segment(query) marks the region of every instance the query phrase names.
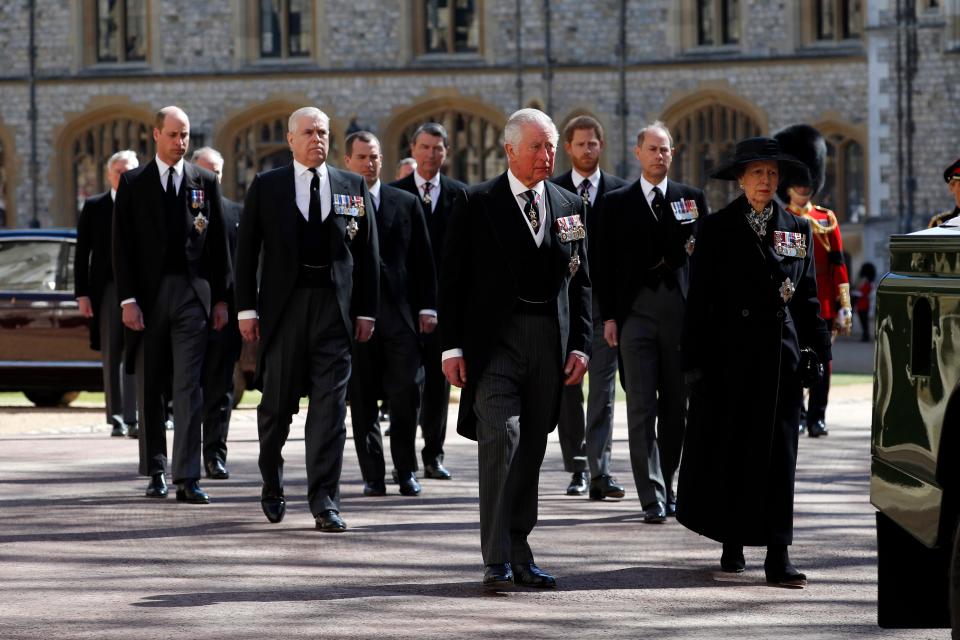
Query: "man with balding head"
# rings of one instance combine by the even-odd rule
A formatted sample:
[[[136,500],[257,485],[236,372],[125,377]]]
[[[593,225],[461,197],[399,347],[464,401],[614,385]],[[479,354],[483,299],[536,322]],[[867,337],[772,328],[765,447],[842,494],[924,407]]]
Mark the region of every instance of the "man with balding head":
[[[340,478],[345,437],[346,392],[351,370],[351,341],[366,342],[372,337],[379,300],[379,255],[374,208],[364,181],[359,175],[338,170],[326,164],[329,141],[329,117],[317,108],[304,106],[289,117],[287,139],[294,158],[291,164],[256,175],[247,193],[238,238],[236,291],[241,334],[246,341],[260,340],[256,383],[264,392],[257,412],[260,447],[259,465],[262,477],[261,506],[269,522],[279,523],[285,515],[282,449],[302,395],[310,397],[304,429],[309,505],[318,531],[338,533],[347,529],[340,512]],[[257,271],[263,267],[258,289]]]
[[[522,109],[511,116],[503,130],[509,170],[495,179],[458,192],[450,220],[440,275],[439,319],[443,372],[451,384],[462,388],[457,432],[478,442],[481,544],[485,568],[483,583],[490,590],[519,585],[544,588],[555,587],[555,579],[538,568],[527,540],[537,520],[539,470],[544,456],[548,434],[557,425],[562,387],[581,383],[591,347],[591,294],[587,268],[583,200],[546,180],[552,173],[558,133],[550,117],[537,109]]]
[[[219,184],[214,174],[183,160],[189,144],[190,122],[185,112],[172,105],[157,112],[153,135],[158,153],[152,161],[121,176],[114,210],[113,263],[124,326],[128,329],[128,365],[135,365],[141,423],[140,448],[140,473],[151,477],[146,496],[160,499],[167,496],[165,473],[167,466],[164,396],[171,387],[175,428],[172,473],[178,501],[202,504],[209,502],[209,496],[200,488],[201,460],[202,369],[208,325],[219,331],[227,324],[226,294],[231,279]]]

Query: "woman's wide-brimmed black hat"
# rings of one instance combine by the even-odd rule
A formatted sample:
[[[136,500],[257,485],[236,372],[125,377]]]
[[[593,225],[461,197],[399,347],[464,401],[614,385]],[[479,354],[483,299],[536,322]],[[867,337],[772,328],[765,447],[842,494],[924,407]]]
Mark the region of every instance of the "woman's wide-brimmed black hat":
[[[768,137],[753,137],[738,141],[735,148],[735,155],[730,161],[711,174],[711,178],[726,180],[738,180],[738,169],[752,162],[759,161],[777,161],[781,166],[781,174],[788,170],[792,172],[800,171],[807,172],[806,166],[794,157],[782,152],[776,139]]]

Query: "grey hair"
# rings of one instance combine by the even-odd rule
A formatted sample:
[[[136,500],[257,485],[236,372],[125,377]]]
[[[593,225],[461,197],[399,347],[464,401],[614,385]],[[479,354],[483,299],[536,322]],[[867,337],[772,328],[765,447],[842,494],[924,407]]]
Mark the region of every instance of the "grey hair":
[[[192,154],[191,159],[192,163],[206,156],[210,158],[213,162],[223,164],[224,160],[221,154],[216,149],[206,146],[196,149]]]
[[[414,146],[419,136],[423,133],[436,137],[440,137],[443,141],[444,148],[449,148],[449,138],[446,130],[440,123],[432,122],[427,122],[418,127],[411,138],[411,146]]]
[[[673,148],[674,142],[671,134],[667,126],[663,121],[656,120],[646,125],[639,130],[637,136],[637,147],[642,146],[646,133],[654,129],[659,129],[665,134],[668,139],[670,147]]]
[[[397,170],[406,165],[412,165],[415,169],[418,163],[414,158],[410,157],[404,157],[397,165]]]
[[[504,142],[513,146],[518,145],[522,139],[523,127],[529,124],[540,126],[548,131],[550,141],[555,147],[559,139],[557,128],[549,116],[540,110],[533,108],[524,108],[513,113],[509,118],[504,128]]]
[[[118,151],[109,157],[105,165],[106,169],[109,170],[115,164],[121,161],[125,161],[132,165],[130,169],[139,167],[139,161],[135,151],[128,149]]]
[[[319,118],[324,121],[329,125],[329,117],[322,111],[315,107],[303,107],[294,111],[290,116],[288,120],[288,132],[295,133],[296,124],[297,120],[303,117],[310,117],[314,119]]]

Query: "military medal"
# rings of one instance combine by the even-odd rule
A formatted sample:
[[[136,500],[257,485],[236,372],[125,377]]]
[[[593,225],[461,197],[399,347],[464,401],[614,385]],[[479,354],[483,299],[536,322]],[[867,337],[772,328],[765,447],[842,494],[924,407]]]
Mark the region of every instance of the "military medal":
[[[671,202],[670,205],[676,220],[682,223],[694,222],[699,216],[698,209],[695,201],[691,199],[689,200],[682,200]]]
[[[586,239],[586,230],[581,220],[581,215],[575,215],[559,218],[555,221],[554,226],[561,243],[568,243],[574,241]]]
[[[807,254],[806,237],[803,233],[780,231],[773,231],[774,248],[777,254],[786,257],[804,258]]]
[[[355,218],[351,218],[348,223],[346,228],[346,232],[350,241],[354,238],[359,229],[358,225]]]
[[[692,234],[687,240],[685,244],[685,249],[688,255],[688,256],[692,255],[695,249],[695,245],[696,239]]]
[[[195,210],[202,208],[205,202],[205,195],[203,190],[191,189],[189,192],[189,199],[191,208]]]
[[[784,303],[788,303],[792,298],[795,291],[795,286],[792,282],[788,276],[783,282],[781,286],[779,291]]]
[[[334,194],[333,198],[334,214],[355,218],[365,216],[365,209],[364,200],[362,196],[339,194]]]
[[[202,234],[207,226],[208,224],[208,219],[202,213],[198,213],[194,218],[194,227],[198,233]]]
[[[570,275],[572,276],[575,275],[581,263],[581,260],[579,256],[578,251],[576,246],[574,246],[574,249],[570,259],[569,266]]]

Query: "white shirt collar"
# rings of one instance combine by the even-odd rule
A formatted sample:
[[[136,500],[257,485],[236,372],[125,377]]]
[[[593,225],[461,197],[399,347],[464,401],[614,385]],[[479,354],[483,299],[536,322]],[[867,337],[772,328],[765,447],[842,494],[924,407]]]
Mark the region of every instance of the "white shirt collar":
[[[375,184],[371,186],[368,190],[371,196],[377,204],[379,203],[381,187],[381,182],[379,178]]]
[[[165,177],[171,165],[169,165],[156,156],[155,158],[161,177]],[[173,165],[175,175],[179,178],[183,174],[184,166],[184,161],[182,157],[177,163]]]
[[[571,176],[574,187],[578,190],[583,180],[588,180],[594,189],[598,189],[599,181],[600,181],[601,173],[599,166],[591,175],[584,177],[575,169],[571,169]]]
[[[293,164],[295,176],[298,178],[309,172],[310,168],[294,159]],[[315,168],[321,181],[323,180],[326,174],[326,165],[324,163]]]
[[[644,177],[641,175],[640,181],[643,192],[648,201],[652,199],[651,193],[654,187],[659,187],[662,194],[666,194],[668,183],[668,178],[666,177],[658,184],[654,184],[650,182]]]
[[[515,177],[511,170],[508,170],[507,174],[512,193],[517,197],[521,197],[521,194],[531,189],[526,186]],[[532,190],[535,191],[542,201],[545,187],[543,180],[532,186]]]
[[[116,190],[111,188],[110,192],[112,201],[115,201],[117,192]]]
[[[440,172],[438,172],[428,181],[420,175],[418,171],[413,171],[414,178],[418,191],[422,192],[424,183],[429,182],[433,185],[433,189],[431,189],[431,194],[438,192],[440,185]]]

